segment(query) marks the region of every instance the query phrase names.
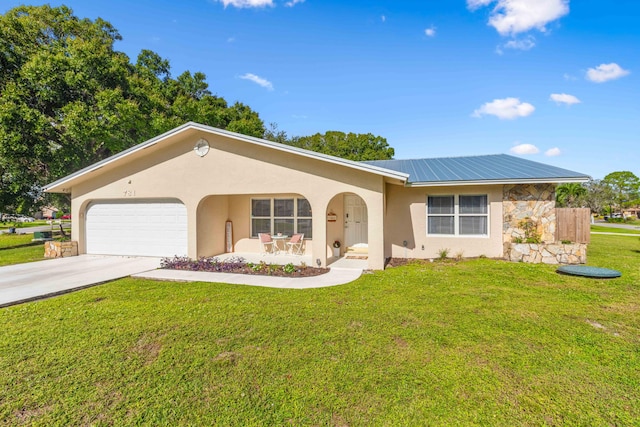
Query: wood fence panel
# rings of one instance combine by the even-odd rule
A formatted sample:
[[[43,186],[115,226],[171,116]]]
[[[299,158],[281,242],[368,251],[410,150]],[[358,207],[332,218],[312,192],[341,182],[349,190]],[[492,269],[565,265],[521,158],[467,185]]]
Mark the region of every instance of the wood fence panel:
[[[591,213],[589,208],[556,208],[557,241],[567,240],[576,243],[590,243],[590,225]]]

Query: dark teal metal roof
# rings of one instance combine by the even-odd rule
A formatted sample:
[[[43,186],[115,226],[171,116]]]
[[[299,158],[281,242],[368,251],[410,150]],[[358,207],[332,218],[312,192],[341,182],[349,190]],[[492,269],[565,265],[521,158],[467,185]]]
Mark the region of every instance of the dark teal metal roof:
[[[366,161],[362,163],[409,174],[408,185],[430,185],[464,183],[505,183],[528,182],[583,182],[588,180],[589,176],[581,173],[504,154],[492,155],[421,159],[393,160]]]

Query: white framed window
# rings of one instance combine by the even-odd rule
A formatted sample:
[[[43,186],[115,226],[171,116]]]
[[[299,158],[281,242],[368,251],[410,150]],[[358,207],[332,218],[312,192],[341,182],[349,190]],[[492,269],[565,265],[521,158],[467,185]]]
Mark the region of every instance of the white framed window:
[[[488,197],[486,194],[480,195],[461,195],[433,195],[427,196],[427,235],[474,236],[487,236],[489,220]]]
[[[296,233],[304,233],[305,238],[312,238],[312,216],[311,207],[308,201],[303,198],[253,198],[251,201],[251,237],[258,237],[258,233],[274,234],[279,233],[290,236]]]

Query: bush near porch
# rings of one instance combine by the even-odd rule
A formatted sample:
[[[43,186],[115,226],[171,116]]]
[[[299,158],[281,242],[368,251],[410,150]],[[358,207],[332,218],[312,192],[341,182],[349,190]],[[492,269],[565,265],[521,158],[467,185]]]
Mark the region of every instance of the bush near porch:
[[[346,286],[300,291],[205,283],[191,284],[125,279],[59,297],[0,310],[0,424],[193,425],[510,425],[634,425],[640,417],[640,270],[640,241],[637,237],[593,235],[588,264],[621,270],[623,277],[607,281],[558,275],[554,266],[489,260],[418,262],[369,274]]]

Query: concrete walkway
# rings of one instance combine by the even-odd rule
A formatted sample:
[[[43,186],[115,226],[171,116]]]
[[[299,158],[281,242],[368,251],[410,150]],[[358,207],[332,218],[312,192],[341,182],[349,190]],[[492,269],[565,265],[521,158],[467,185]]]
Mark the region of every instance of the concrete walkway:
[[[149,279],[188,282],[196,281],[224,283],[290,289],[304,289],[334,286],[351,282],[359,278],[367,262],[336,264],[328,273],[317,276],[300,278],[222,273],[196,272],[159,269],[161,258],[81,255],[81,256],[26,263],[0,267],[0,307],[46,298],[129,276]]]
[[[145,271],[156,269],[160,264],[160,258],[80,255],[76,257],[62,258],[0,267],[0,307],[48,297],[95,285]]]
[[[362,269],[356,268],[331,268],[328,273],[317,276],[297,278],[287,277],[275,277],[271,276],[225,273],[200,272],[159,269],[131,275],[134,277],[161,280],[189,282],[212,282],[256,286],[289,289],[305,289],[327,287],[345,284],[356,280],[362,273]]]

